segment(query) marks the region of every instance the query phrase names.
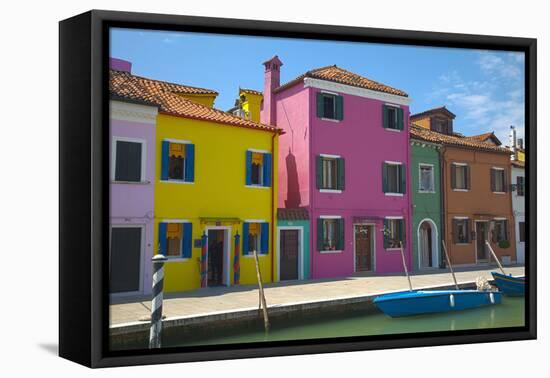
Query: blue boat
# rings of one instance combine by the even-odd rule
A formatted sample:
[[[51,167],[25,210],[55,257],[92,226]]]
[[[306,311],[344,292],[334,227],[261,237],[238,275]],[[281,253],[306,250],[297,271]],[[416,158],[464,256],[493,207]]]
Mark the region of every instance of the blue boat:
[[[436,290],[432,291],[428,290],[418,290],[381,295],[375,298],[373,302],[379,309],[387,315],[393,317],[400,317],[443,312],[458,311],[490,305],[500,304],[502,299],[502,293],[498,291],[494,292],[490,291],[466,290]]]
[[[496,285],[505,295],[514,296],[524,296],[525,292],[525,277],[514,277],[510,275],[506,275],[495,272],[491,272],[493,277]]]

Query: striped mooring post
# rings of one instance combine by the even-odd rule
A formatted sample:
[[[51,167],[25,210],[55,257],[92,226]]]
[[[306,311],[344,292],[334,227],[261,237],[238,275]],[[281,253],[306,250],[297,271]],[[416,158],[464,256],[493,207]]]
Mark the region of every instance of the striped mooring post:
[[[162,317],[163,295],[164,268],[164,264],[167,259],[163,254],[157,254],[152,258],[153,266],[152,300],[151,313],[151,321],[149,345],[150,349],[161,347]]]
[[[234,261],[233,265],[234,273],[234,284],[236,285],[240,284],[240,264],[239,260],[240,256],[240,235],[237,233],[234,237],[235,241],[234,250]]]
[[[207,263],[207,246],[208,238],[205,232],[204,232],[201,238],[201,288],[203,288],[207,287],[207,274],[208,276],[207,268],[208,270]]]

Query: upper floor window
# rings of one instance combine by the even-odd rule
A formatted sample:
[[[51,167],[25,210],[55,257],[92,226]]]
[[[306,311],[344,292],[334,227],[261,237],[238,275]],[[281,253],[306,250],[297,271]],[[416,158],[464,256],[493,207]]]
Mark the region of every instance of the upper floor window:
[[[505,170],[502,168],[492,168],[490,173],[491,175],[491,188],[492,192],[498,193],[502,193],[506,192],[506,181]]]
[[[388,218],[384,220],[384,249],[392,249],[399,248],[405,244],[405,224],[404,219],[400,218]]]
[[[246,153],[246,185],[251,186],[270,187],[272,179],[272,153],[249,150]]]
[[[383,192],[389,194],[404,194],[406,187],[406,181],[404,165],[398,162],[384,162],[382,166]]]
[[[317,158],[317,188],[321,190],[344,190],[345,184],[345,161],[342,157],[333,155],[319,155]]]
[[[114,164],[114,168],[113,177],[114,181],[127,182],[142,182],[144,179],[144,141],[133,140],[120,138],[115,138],[113,146]]]
[[[470,169],[467,164],[457,163],[453,163],[451,166],[451,183],[452,189],[457,190],[470,190]]]
[[[194,168],[195,154],[194,145],[188,142],[162,141],[162,147],[161,180],[187,182],[194,182]]]
[[[387,105],[383,104],[383,127],[387,129],[399,130],[403,130],[404,124],[403,109],[399,107],[395,106]]]
[[[320,118],[336,120],[343,120],[343,97],[335,94],[327,93],[323,92],[319,92],[317,95],[317,116]]]
[[[419,169],[420,174],[419,181],[419,192],[435,192],[434,183],[434,166],[427,164],[420,164]]]
[[[333,251],[342,251],[344,248],[344,218],[318,218],[317,225],[317,249],[322,252]]]
[[[452,120],[445,118],[438,117],[434,117],[430,119],[430,122],[431,130],[434,131],[441,133],[450,135],[453,133],[452,130]]]
[[[192,223],[188,222],[159,222],[159,241],[160,253],[170,258],[175,258],[180,257],[187,258],[191,258],[192,242]]]
[[[517,196],[524,196],[525,194],[525,180],[524,176],[517,176],[516,181]]]

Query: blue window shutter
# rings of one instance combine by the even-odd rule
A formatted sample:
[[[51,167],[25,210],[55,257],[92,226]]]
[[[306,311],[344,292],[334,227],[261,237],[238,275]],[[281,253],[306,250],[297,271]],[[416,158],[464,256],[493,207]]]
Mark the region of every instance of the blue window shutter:
[[[183,223],[183,245],[182,247],[183,255],[182,257],[186,258],[190,258],[192,254],[192,223]]]
[[[195,155],[195,148],[194,144],[186,144],[185,147],[186,154],[185,171],[185,181],[188,182],[194,182],[194,177]]]
[[[167,224],[163,222],[159,222],[159,232],[158,237],[159,249],[158,253],[163,255],[166,256],[167,250],[167,236],[166,238],[167,232]]]
[[[271,153],[264,153],[263,156],[263,186],[266,187],[270,187],[272,182],[272,157]]]
[[[251,172],[252,156],[252,152],[250,151],[246,151],[246,185],[250,185],[252,184],[251,177]]]
[[[170,142],[166,141],[163,141],[162,144],[161,166],[161,180],[168,180],[169,160],[169,148]]]
[[[242,246],[242,251],[243,255],[248,255],[249,253],[249,223],[245,222],[243,222],[242,238],[243,248]]]
[[[269,223],[265,222],[261,224],[261,253],[266,254],[268,253],[269,249]]]

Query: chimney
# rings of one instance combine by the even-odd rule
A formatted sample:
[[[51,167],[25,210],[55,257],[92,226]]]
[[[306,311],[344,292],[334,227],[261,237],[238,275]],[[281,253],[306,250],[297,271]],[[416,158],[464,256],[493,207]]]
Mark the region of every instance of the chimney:
[[[516,131],[514,126],[510,126],[509,141],[509,147],[512,153],[511,158],[513,160],[517,159],[516,158],[517,139],[516,135]]]
[[[263,104],[261,112],[261,122],[267,124],[275,125],[276,121],[276,109],[275,96],[273,93],[274,89],[280,86],[280,68],[283,64],[279,59],[277,55],[276,55],[262,64],[265,66],[264,79]]]
[[[126,72],[131,73],[131,69],[132,63],[129,61],[124,60],[116,58],[110,58],[109,63],[109,65],[110,69],[118,71]]]

